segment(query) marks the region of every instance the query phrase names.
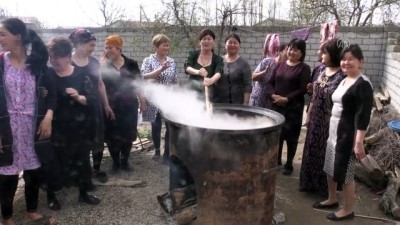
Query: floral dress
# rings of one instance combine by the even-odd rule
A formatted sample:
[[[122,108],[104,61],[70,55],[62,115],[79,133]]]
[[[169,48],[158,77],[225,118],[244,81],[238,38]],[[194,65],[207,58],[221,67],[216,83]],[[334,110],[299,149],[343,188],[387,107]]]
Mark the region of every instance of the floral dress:
[[[173,58],[171,58],[167,56],[166,59],[168,61],[170,66],[165,70],[161,73],[161,75],[157,77],[156,82],[163,85],[170,86],[177,83],[177,75],[176,64]],[[141,70],[141,74],[146,74],[151,72],[161,67],[162,65],[158,58],[157,58],[155,54],[151,54],[149,57],[145,58],[142,64]],[[159,109],[149,102],[147,101],[147,110],[143,115],[143,121],[154,122],[155,122],[157,113],[159,112]]]
[[[4,56],[4,80],[6,88],[6,93],[7,107],[10,118],[10,122],[13,139],[13,144],[12,148],[13,154],[13,164],[9,166],[0,167],[0,174],[5,175],[16,175],[25,170],[31,170],[39,168],[41,165],[34,149],[35,120],[36,88],[35,76],[32,75],[28,67],[18,68],[13,67],[11,64],[7,52]]]
[[[273,57],[268,57],[264,59],[263,59],[257,67],[255,71],[255,72],[259,72],[264,70],[268,68],[266,73],[262,76],[260,80],[253,82],[252,92],[251,93],[249,103],[250,106],[253,106],[265,108],[270,108],[271,106],[271,101],[267,96],[267,91],[269,87],[271,88],[268,82],[276,66],[275,61]]]

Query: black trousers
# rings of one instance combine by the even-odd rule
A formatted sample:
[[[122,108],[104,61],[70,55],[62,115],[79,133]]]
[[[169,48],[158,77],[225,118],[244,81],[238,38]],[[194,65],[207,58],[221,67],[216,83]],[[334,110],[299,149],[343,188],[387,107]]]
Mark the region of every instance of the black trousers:
[[[128,161],[130,154],[130,153],[132,146],[132,141],[130,141],[126,139],[121,139],[113,137],[111,137],[106,139],[106,143],[113,161],[113,166],[119,168],[120,166],[124,166],[128,165]]]
[[[3,219],[8,219],[12,217],[13,213],[13,202],[17,188],[18,182],[18,175],[0,175],[0,195],[1,213]],[[27,212],[32,213],[36,212],[38,204],[39,188],[41,181],[41,176],[40,169],[33,170],[25,170],[23,173],[23,178],[25,182],[25,196]]]
[[[153,140],[154,146],[156,150],[156,151],[160,151],[161,140],[162,120],[161,116],[162,117],[160,112],[158,112],[156,116],[156,118],[155,122],[152,122],[151,125],[152,138]],[[169,129],[166,123],[165,122],[166,129],[165,134],[165,138],[164,153],[163,157],[167,159],[169,158]]]

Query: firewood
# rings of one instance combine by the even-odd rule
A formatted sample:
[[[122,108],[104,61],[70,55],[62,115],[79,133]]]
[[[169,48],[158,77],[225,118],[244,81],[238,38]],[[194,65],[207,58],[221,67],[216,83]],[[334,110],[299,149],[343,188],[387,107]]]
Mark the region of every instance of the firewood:
[[[390,95],[387,88],[385,87],[381,84],[380,86],[382,91],[385,98],[389,100],[387,101],[390,101]]]
[[[364,141],[367,144],[373,144],[377,142],[383,137],[384,137],[385,133],[389,131],[390,129],[387,127],[384,128],[380,130],[376,133],[365,138]]]
[[[372,181],[379,181],[383,180],[384,176],[384,174],[382,170],[375,160],[371,155],[367,154],[364,158],[360,160],[361,163],[364,168],[368,173],[369,176]]]
[[[361,164],[357,163],[355,166],[355,173],[354,175],[356,180],[357,180],[362,183],[363,183],[369,187],[376,193],[380,192],[384,190],[386,186],[386,180],[384,179],[380,181],[375,181],[371,180],[369,173],[366,170]]]
[[[400,208],[396,201],[396,197],[400,186],[400,180],[396,177],[394,173],[390,171],[386,171],[386,175],[388,178],[388,184],[386,188],[386,190],[383,195],[379,202],[379,206],[384,212],[386,214],[392,215],[396,220],[400,220]]]
[[[102,183],[96,180],[93,180],[93,184],[95,185],[102,186],[113,186],[130,187],[144,187],[147,185],[145,181],[134,181],[115,178],[110,177],[108,181],[106,183]]]
[[[377,111],[381,112],[383,110],[383,106],[377,94],[375,92],[374,94],[374,100],[375,106],[377,110]]]

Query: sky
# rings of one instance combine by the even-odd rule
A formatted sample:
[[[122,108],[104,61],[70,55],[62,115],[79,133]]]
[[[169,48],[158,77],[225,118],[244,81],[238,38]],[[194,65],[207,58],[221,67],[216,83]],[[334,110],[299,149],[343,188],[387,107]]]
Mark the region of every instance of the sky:
[[[20,0],[0,0],[0,7],[6,10],[7,14],[13,16],[32,16],[38,18],[47,28],[55,28],[60,26],[65,27],[90,26],[98,26],[101,22],[101,14],[99,8],[99,0]],[[140,16],[140,6],[141,4],[148,17],[154,17],[154,12],[161,10],[161,0],[108,0],[114,3],[114,9],[125,5],[127,13],[127,19],[139,20]]]
[[[5,9],[7,14],[13,16],[17,16],[36,17],[45,27],[49,28],[66,27],[70,28],[75,27],[93,27],[101,25],[102,18],[99,8],[99,4],[100,0],[0,0],[0,8]],[[140,7],[141,5],[149,19],[153,19],[155,14],[163,10],[163,5],[161,0],[106,0],[114,4],[114,8],[118,8],[122,6],[126,7],[126,19],[139,21],[140,17]],[[235,2],[238,0],[217,0],[219,3],[224,2]],[[264,12],[268,6],[268,0],[264,2]],[[285,3],[290,1],[280,1],[283,6],[290,7]],[[210,6],[216,1],[213,0],[209,0]],[[287,11],[289,10],[282,9],[282,11]]]

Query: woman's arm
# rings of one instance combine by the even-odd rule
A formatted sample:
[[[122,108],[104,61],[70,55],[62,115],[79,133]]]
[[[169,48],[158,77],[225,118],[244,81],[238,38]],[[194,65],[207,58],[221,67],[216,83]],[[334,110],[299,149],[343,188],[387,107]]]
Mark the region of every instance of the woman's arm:
[[[98,90],[101,98],[102,103],[104,107],[104,110],[107,118],[109,118],[114,121],[115,117],[114,113],[109,104],[108,98],[105,86],[103,81],[101,78],[101,76],[99,76],[98,86]]]
[[[53,109],[48,109],[45,115],[38,128],[37,134],[39,135],[39,140],[44,140],[50,138],[52,129]]]

